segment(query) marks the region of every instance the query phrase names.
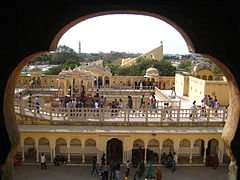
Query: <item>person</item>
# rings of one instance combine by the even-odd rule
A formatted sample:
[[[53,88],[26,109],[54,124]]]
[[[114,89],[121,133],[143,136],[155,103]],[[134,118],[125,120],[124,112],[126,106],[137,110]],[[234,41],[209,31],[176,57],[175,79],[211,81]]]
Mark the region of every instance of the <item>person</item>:
[[[156,180],[161,180],[162,179],[162,175],[160,167],[159,166],[156,168],[155,179]]]
[[[196,109],[196,101],[194,99],[193,104],[191,108],[193,110],[191,112],[190,117],[191,119],[194,115],[195,117]]]
[[[60,162],[62,167],[64,166],[66,161],[65,160],[64,156],[62,154],[61,157],[59,159]]]
[[[148,178],[152,179],[153,177],[153,168],[152,163],[150,160],[147,167],[147,172],[146,176],[147,180]]]
[[[103,167],[103,171],[102,180],[108,180],[109,172],[109,163],[107,162]]]
[[[115,178],[116,180],[120,180],[120,164],[118,160],[115,165]]]
[[[93,157],[92,168],[91,175],[95,175],[93,174],[95,170],[98,176],[98,173],[99,175],[97,168],[97,157],[95,156]]]
[[[101,160],[101,165],[104,166],[105,164],[105,154],[103,154]]]
[[[59,166],[60,164],[59,155],[56,155],[54,159],[54,164],[55,166]]]
[[[30,112],[32,109],[31,110],[32,105],[32,94],[30,93],[28,98],[29,108]]]
[[[175,97],[176,96],[175,85],[173,82],[172,86],[171,90],[172,88],[171,95],[172,97],[173,93]]]
[[[140,98],[140,107],[139,105],[140,112],[144,101],[144,96],[143,94]]]
[[[127,170],[125,174],[128,178],[130,171],[130,164],[129,160],[127,160],[126,165]]]
[[[212,159],[213,170],[214,169],[216,169],[218,167],[219,163],[218,157],[216,153]]]
[[[41,167],[42,171],[43,169],[47,169],[46,164],[46,157],[44,153],[41,153],[40,158]]]
[[[23,97],[21,91],[18,96],[18,102],[20,109],[20,113],[23,113]]]
[[[167,159],[167,154],[164,152],[161,157],[161,163],[164,165],[166,165]]]
[[[109,165],[110,169],[110,180],[115,179],[115,163],[117,163],[113,160],[112,159]]]
[[[35,104],[37,109],[37,113],[39,113],[39,109],[40,101],[39,96],[36,96],[35,100]]]
[[[142,110],[142,116],[146,116],[144,115],[146,112],[146,105],[145,100],[142,104],[142,108],[141,106]]]

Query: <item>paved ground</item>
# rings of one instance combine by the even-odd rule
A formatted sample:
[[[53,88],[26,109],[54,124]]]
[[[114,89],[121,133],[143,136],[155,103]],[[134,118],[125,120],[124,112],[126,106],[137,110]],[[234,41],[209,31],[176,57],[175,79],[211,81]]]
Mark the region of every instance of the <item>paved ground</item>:
[[[14,167],[14,179],[17,180],[56,180],[54,179],[61,180],[101,180],[100,176],[96,175],[94,176],[90,176],[91,166],[80,166],[68,165],[64,167],[56,167],[51,165],[47,166],[47,170],[41,170],[40,165],[21,165],[23,166]],[[210,180],[208,179],[215,180],[227,180],[228,166],[220,166],[216,169],[209,167],[201,166],[203,167],[188,167],[178,166],[175,172],[171,172],[167,169],[165,167],[161,167],[162,175],[162,180]],[[123,165],[121,168],[121,180],[124,180],[123,175],[126,169]],[[136,171],[133,167],[130,172],[129,180],[133,180],[133,173]],[[144,180],[143,176],[140,180]]]

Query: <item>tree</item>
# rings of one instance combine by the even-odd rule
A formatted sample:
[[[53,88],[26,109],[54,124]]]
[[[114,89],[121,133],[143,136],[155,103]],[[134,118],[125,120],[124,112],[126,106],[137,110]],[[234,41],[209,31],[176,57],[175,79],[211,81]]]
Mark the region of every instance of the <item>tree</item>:
[[[178,66],[179,69],[186,69],[190,74],[193,68],[193,65],[191,61],[189,60],[185,60],[181,61],[181,62]]]

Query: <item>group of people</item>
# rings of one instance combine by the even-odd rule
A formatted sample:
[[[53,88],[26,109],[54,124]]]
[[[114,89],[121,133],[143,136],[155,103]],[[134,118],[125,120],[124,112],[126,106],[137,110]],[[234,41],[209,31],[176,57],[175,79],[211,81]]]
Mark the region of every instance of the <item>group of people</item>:
[[[201,101],[201,107],[200,116],[205,117],[207,116],[207,110],[206,110],[207,108],[214,109],[214,116],[218,116],[218,109],[220,108],[220,104],[216,96],[215,95],[213,99],[210,95],[205,95],[203,99]],[[196,109],[197,111],[196,101],[194,100],[191,108],[192,110],[191,115],[190,113],[190,118],[195,117],[193,116],[197,116],[197,112]]]
[[[34,109],[35,106],[36,108],[36,112],[39,113],[40,113],[40,100],[39,96],[36,96],[34,100],[31,93],[30,93],[27,100],[29,108],[30,111]],[[24,102],[23,98],[23,94],[20,92],[19,91],[18,98],[18,103],[20,107],[20,108],[21,113],[24,109],[23,108],[23,102]]]
[[[176,166],[177,156],[175,152],[173,153],[170,152],[167,154],[164,152],[161,157],[161,163],[171,170],[173,173],[176,169]]]
[[[62,166],[63,167],[66,163],[65,159],[63,155],[56,155],[56,157],[54,159],[54,165],[57,166]]]

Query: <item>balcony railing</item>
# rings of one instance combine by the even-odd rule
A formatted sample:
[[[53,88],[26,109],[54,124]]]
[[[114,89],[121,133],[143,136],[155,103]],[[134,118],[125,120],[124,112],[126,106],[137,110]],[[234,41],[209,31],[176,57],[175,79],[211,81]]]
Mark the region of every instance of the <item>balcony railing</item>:
[[[119,108],[110,108],[106,107],[102,108],[65,108],[55,107],[39,106],[34,104],[30,104],[26,102],[21,102],[15,101],[15,112],[18,114],[32,117],[50,121],[65,121],[88,122],[128,122],[134,123],[143,122],[147,123],[149,122],[160,123],[169,122],[173,123],[178,122],[224,122],[226,118],[226,108],[212,109],[211,108],[203,110],[199,108],[195,109],[182,109],[178,107],[167,108],[163,106],[159,106],[155,109],[149,109],[141,110],[136,108],[132,109],[126,108],[121,109]]]

